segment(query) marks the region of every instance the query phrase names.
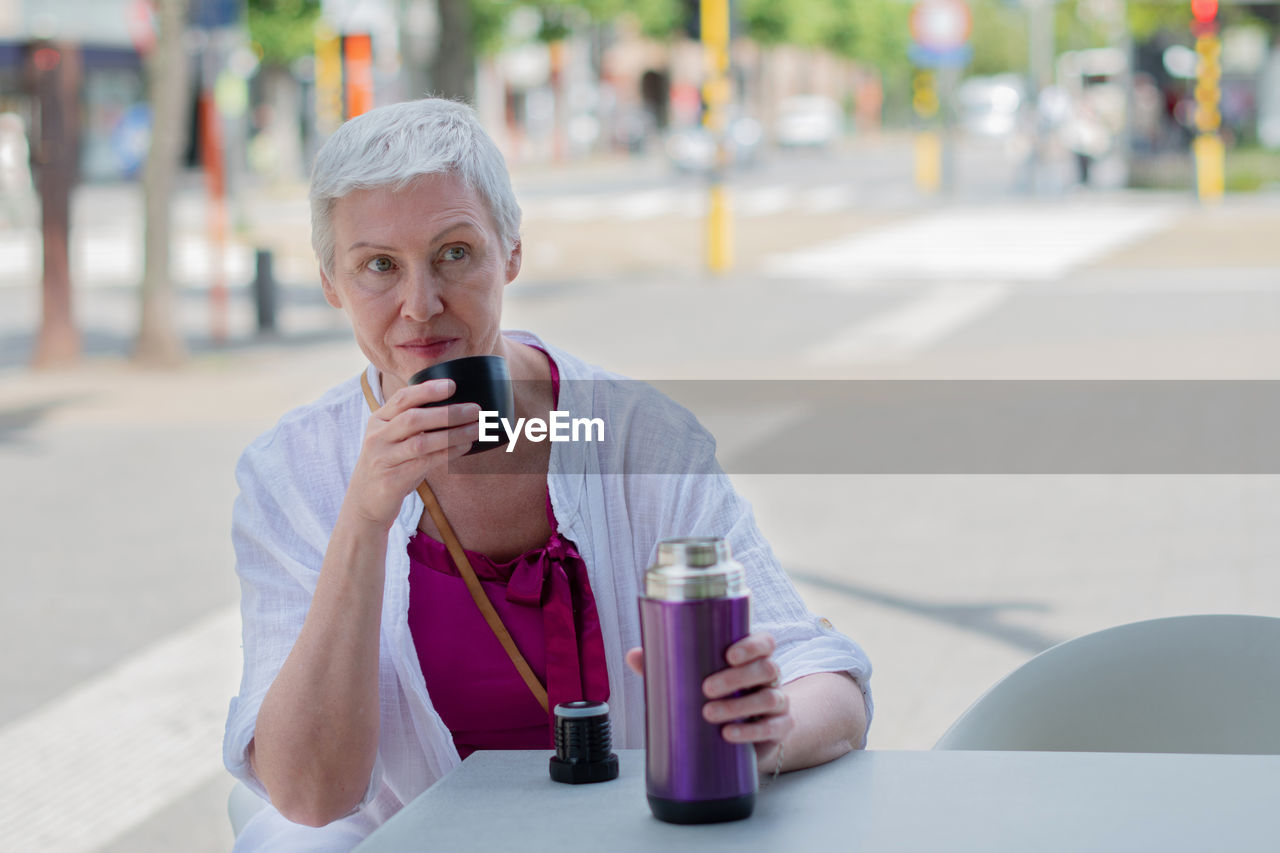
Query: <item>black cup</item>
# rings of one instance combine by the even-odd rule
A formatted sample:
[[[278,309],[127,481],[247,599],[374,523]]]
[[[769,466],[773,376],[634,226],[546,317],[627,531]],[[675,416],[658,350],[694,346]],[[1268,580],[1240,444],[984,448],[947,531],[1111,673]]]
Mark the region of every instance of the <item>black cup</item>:
[[[414,374],[408,381],[412,385],[436,379],[452,379],[456,385],[454,394],[444,400],[423,405],[426,407],[435,407],[458,403],[477,403],[483,412],[497,412],[498,418],[512,423],[516,419],[511,381],[505,358],[494,355],[480,355],[460,358],[438,363]],[[509,442],[505,430],[490,417],[488,432],[490,436],[497,434],[497,440],[476,440],[466,455],[471,455],[502,446]]]

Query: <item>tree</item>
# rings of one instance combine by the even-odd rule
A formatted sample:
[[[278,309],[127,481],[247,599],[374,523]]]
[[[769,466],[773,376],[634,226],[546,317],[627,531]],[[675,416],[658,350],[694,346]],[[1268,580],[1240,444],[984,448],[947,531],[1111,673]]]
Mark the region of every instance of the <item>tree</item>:
[[[32,162],[37,167],[42,245],[41,318],[32,364],[38,368],[74,363],[80,355],[80,337],[72,317],[72,288],[68,250],[71,194],[76,181],[79,147],[79,90],[82,73],[79,51],[74,45],[39,42],[29,51],[26,70],[38,115],[38,131],[31,148]]]
[[[430,77],[433,93],[443,97],[460,99],[474,104],[475,96],[475,64],[477,56],[474,25],[475,13],[473,6],[482,4],[493,5],[485,0],[436,0],[439,22],[439,34],[436,50],[431,62]]]
[[[508,0],[436,0],[439,27],[437,43],[429,72],[432,94],[474,102],[475,90],[475,65],[478,56],[495,54],[502,46],[507,17],[516,4]],[[529,3],[541,13],[544,23],[540,38],[551,43],[568,35],[568,21],[584,12],[593,21],[608,21],[627,11],[636,12],[643,22],[653,17],[652,10],[657,8],[661,17],[663,11],[676,8],[678,0],[645,0],[628,5],[621,0],[543,0]],[[672,26],[680,19],[673,14],[664,20]]]
[[[511,0],[436,0],[439,27],[437,45],[430,68],[431,92],[440,96],[475,101],[475,66],[477,57],[492,54],[501,49],[508,15],[517,4]],[[596,23],[611,21],[624,14],[635,16],[644,34],[656,38],[668,38],[680,30],[683,19],[685,0],[535,0],[526,4],[538,9],[544,22],[539,38],[550,43],[568,36],[573,21],[586,19]]]
[[[247,0],[246,19],[251,41],[262,64],[285,67],[301,57],[311,54],[314,50],[314,27],[319,18],[321,9],[320,0]]]
[[[135,361],[154,365],[173,365],[185,359],[186,349],[176,329],[174,314],[174,285],[170,274],[171,196],[181,154],[185,146],[185,131],[188,112],[188,62],[183,39],[188,0],[155,0],[157,35],[154,47],[146,60],[148,96],[152,111],[152,136],[143,176],[144,214],[144,271],[141,289],[141,320],[134,352]]]
[[[1026,73],[1028,66],[1028,17],[1024,9],[1012,8],[1002,0],[980,0],[972,6],[973,16],[973,26],[971,42],[974,53],[967,72],[976,75],[989,75],[1004,72]]]
[[[315,52],[315,29],[320,17],[321,7],[319,0],[247,0],[246,19],[251,44],[259,59],[258,81],[262,102],[267,108],[255,116],[257,135],[251,145],[251,161],[255,168],[275,180],[294,180],[305,171],[301,134],[296,117],[303,112],[303,90],[292,70],[293,63]]]
[[[793,0],[787,3],[778,3],[771,0],[742,0],[741,12],[747,36],[758,43],[768,46],[785,44],[824,50],[840,57],[857,61],[886,73],[905,63],[910,6],[893,0]]]

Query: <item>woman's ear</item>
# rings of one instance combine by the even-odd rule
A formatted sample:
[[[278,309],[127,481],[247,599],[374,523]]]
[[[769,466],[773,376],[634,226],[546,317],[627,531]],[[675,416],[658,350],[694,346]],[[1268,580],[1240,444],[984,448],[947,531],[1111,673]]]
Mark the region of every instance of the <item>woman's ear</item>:
[[[522,260],[522,242],[518,237],[508,258],[506,269],[506,283],[509,284],[516,278],[520,271]]]
[[[320,273],[323,293],[326,300],[332,307],[340,309],[343,307],[337,290],[332,283],[328,275],[321,268]]]

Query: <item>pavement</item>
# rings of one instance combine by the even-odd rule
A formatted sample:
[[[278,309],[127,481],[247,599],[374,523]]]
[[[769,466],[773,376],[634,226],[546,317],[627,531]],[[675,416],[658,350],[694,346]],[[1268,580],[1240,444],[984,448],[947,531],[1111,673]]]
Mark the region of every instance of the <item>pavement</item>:
[[[7,649],[0,706],[0,765],[18,769],[0,783],[0,835],[21,850],[214,851],[231,846],[224,808],[230,781],[220,767],[221,722],[239,674],[233,561],[228,534],[237,453],[282,413],[356,373],[363,362],[342,316],[321,301],[306,254],[306,219],[296,187],[258,190],[235,252],[268,241],[278,252],[284,302],[276,334],[259,335],[243,276],[231,281],[227,341],[211,339],[207,282],[184,283],[178,321],[193,355],[181,370],[147,370],[127,360],[137,314],[127,257],[77,281],[77,310],[88,358],[76,368],[33,372],[24,366],[38,312],[32,280],[0,275],[0,458],[6,596],[0,601],[0,645]],[[1178,196],[1076,194],[1048,202],[1005,197],[936,204],[907,199],[875,206],[813,194],[817,183],[783,192],[758,180],[740,194],[756,200],[737,222],[738,273],[719,279],[700,272],[699,220],[682,185],[594,191],[618,172],[602,166],[582,191],[556,192],[559,180],[543,178],[529,193],[524,274],[507,294],[506,326],[531,328],[581,356],[640,378],[1280,378],[1280,206],[1273,197],[1233,198],[1211,210]],[[1274,522],[1280,483],[1274,476],[858,476],[734,476],[805,600],[865,646],[876,667],[872,748],[927,748],[983,689],[1030,656],[1064,639],[1121,622],[1186,612],[1280,613],[1280,529]],[[78,201],[86,238],[119,240],[130,225],[127,188],[107,188]],[[199,192],[179,196],[181,231],[200,243]],[[1002,231],[1038,221],[1036,251],[1018,253]],[[918,264],[896,264],[893,247],[915,246]]]

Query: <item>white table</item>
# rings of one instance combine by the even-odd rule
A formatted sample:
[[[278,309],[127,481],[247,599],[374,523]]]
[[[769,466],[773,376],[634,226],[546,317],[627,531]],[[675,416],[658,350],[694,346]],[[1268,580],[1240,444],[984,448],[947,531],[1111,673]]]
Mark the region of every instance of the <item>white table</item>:
[[[620,750],[621,778],[607,783],[573,786],[551,782],[546,765],[551,752],[479,752],[405,808],[356,849],[361,853],[536,851],[606,850],[616,852],[741,851],[927,851],[933,853],[1152,851],[1280,851],[1280,756],[1254,756],[1025,752],[871,751],[851,754],[831,764],[783,776],[759,793],[753,817],[741,822],[699,826],[670,826],[651,817],[645,798],[643,751]]]

